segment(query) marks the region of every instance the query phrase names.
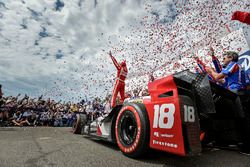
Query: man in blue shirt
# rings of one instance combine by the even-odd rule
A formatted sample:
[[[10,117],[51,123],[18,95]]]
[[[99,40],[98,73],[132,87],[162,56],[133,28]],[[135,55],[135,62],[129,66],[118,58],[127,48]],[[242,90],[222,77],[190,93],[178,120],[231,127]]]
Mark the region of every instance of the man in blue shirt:
[[[224,55],[223,60],[223,65],[224,67],[220,73],[218,73],[213,69],[209,67],[206,67],[206,71],[211,75],[212,75],[215,80],[218,81],[225,80],[226,82],[226,88],[233,92],[237,93],[239,90],[243,89],[242,76],[241,70],[242,72],[241,67],[238,63],[237,65],[238,58],[238,54],[235,52],[233,52],[229,51],[231,52],[226,52],[222,55]]]

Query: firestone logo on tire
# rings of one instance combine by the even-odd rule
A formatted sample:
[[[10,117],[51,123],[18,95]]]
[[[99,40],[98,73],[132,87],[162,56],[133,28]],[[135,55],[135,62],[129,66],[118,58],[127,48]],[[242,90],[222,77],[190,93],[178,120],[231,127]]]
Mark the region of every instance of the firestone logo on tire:
[[[139,126],[138,131],[135,142],[133,144],[130,148],[125,148],[125,152],[130,152],[134,150],[137,146],[139,141],[140,133],[140,128]]]

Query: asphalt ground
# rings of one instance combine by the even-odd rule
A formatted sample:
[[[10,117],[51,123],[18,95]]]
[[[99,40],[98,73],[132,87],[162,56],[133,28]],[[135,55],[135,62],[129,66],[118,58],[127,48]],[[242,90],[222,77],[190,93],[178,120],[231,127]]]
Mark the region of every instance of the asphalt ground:
[[[201,167],[210,166],[224,166],[228,167],[233,166],[250,166],[250,156],[240,154],[236,151],[216,149],[206,149],[200,156],[190,157],[182,157],[162,152],[155,151],[153,150],[143,158],[135,160],[124,156],[119,150],[117,145],[98,140],[94,140],[85,136],[79,135],[74,135],[70,132],[70,128],[35,127],[9,127],[7,128],[0,128],[0,167],[23,167],[21,166],[30,167],[62,167],[66,166],[75,167],[121,167],[125,166],[134,167],[149,167],[160,166],[164,167],[173,166],[203,166]]]

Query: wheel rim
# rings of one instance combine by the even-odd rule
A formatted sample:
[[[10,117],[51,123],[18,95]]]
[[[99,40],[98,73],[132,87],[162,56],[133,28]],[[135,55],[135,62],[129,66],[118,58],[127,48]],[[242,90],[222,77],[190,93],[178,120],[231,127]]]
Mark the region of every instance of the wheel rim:
[[[131,112],[128,111],[127,110],[121,118],[120,135],[121,142],[126,146],[129,146],[133,144],[135,142],[137,133],[137,125],[136,120],[134,116]]]

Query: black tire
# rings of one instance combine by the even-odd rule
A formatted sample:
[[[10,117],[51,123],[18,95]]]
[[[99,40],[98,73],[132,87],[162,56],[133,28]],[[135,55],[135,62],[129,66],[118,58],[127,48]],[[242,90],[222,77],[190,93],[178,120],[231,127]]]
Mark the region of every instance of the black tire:
[[[87,122],[87,115],[85,114],[77,114],[76,117],[77,117],[74,123],[73,122],[72,130],[73,128],[73,133],[76,134],[81,134],[82,130],[84,126]]]
[[[137,158],[141,156],[147,152],[149,148],[150,129],[148,116],[145,108],[143,104],[135,103],[130,103],[124,106],[123,106],[118,115],[116,121],[115,131],[116,135],[116,140],[119,147],[122,152],[127,156],[133,158]]]

